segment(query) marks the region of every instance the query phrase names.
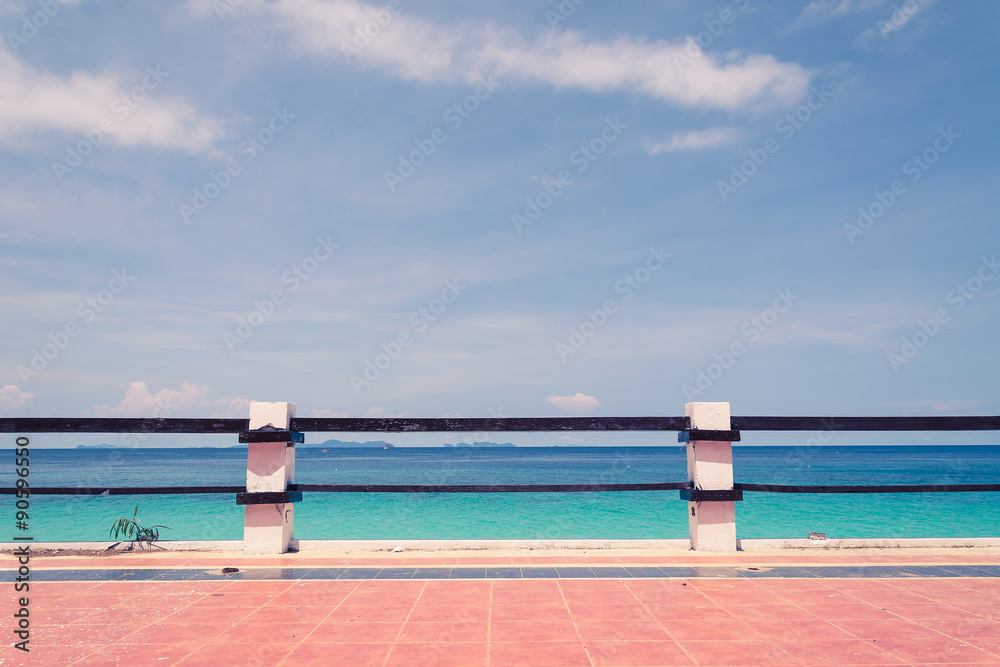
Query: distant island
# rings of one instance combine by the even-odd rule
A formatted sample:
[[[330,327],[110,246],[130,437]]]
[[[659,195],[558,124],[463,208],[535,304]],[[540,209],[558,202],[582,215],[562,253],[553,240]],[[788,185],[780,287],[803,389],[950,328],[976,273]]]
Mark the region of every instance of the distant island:
[[[392,449],[396,447],[393,444],[386,441],[371,441],[363,442],[350,441],[348,442],[332,439],[319,443],[308,443],[298,444],[296,448],[320,448],[324,449],[343,448],[369,448]],[[229,448],[247,448],[246,444],[235,445]]]
[[[392,449],[396,447],[393,444],[385,441],[368,441],[363,443],[359,442],[348,442],[331,439],[322,443],[314,444],[302,444],[297,446],[304,448],[323,448],[327,449],[338,448],[371,448]]]
[[[361,442],[330,439],[320,443],[309,443],[296,445],[300,448],[321,449],[364,448],[395,449],[395,445],[389,442],[380,440]],[[462,442],[455,444],[443,444],[444,448],[513,448],[517,446],[510,442],[499,443],[484,441],[478,441],[471,443]],[[76,445],[75,449],[80,450],[134,449],[135,447],[103,443],[96,445]],[[226,447],[230,449],[237,448],[246,448],[247,444],[243,443]],[[196,447],[200,448],[221,448],[219,447]]]

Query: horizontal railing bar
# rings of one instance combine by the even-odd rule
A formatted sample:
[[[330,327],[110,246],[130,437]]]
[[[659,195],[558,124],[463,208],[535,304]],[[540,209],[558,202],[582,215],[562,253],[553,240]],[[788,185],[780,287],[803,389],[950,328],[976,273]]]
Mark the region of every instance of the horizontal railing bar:
[[[868,485],[846,486],[817,486],[779,485],[736,483],[733,488],[749,492],[786,493],[914,493],[943,492],[985,492],[1000,491],[1000,484],[948,484],[926,485],[888,485],[874,486]]]
[[[293,418],[289,429],[296,431],[325,432],[422,432],[442,432],[453,431],[476,432],[555,431],[683,431],[689,427],[689,419],[685,417],[556,417],[522,418]]]
[[[688,417],[572,417],[506,418],[296,418],[292,417],[289,430],[303,432],[445,432],[456,431],[479,432],[530,431],[682,431],[689,427]],[[13,433],[66,433],[77,432],[100,433],[131,432],[156,433],[237,433],[248,430],[249,420],[243,419],[65,418],[0,418],[0,432]]]
[[[936,416],[914,417],[780,417],[758,416],[732,416],[731,421],[732,430],[755,431],[946,431],[992,430],[1000,430],[1000,416]]]
[[[601,492],[682,490],[693,488],[690,482],[668,483],[508,485],[353,485],[289,484],[286,490],[294,492],[388,493],[487,493],[510,492]],[[916,493],[939,492],[989,492],[1000,491],[1000,484],[881,485],[825,486],[781,485],[735,483],[733,489],[748,492],[786,493]],[[243,493],[247,489],[242,486],[197,486],[193,487],[38,487],[28,489],[31,495],[146,495],[179,494]],[[15,494],[16,488],[0,488],[0,494]]]
[[[151,495],[184,494],[238,493],[247,491],[245,486],[194,486],[192,487],[53,487],[32,487],[25,490],[32,495],[90,495],[94,496],[109,495]],[[0,494],[15,494],[17,489],[5,487],[0,489]]]
[[[688,417],[593,417],[481,418],[292,418],[289,430],[303,432],[464,432],[574,431],[686,431],[690,424]],[[804,417],[732,416],[731,429],[737,431],[947,431],[1000,430],[1000,416],[867,417]],[[0,433],[179,433],[208,434],[238,433],[248,430],[249,419],[133,418],[0,418]]]
[[[0,418],[0,433],[182,433],[205,434],[218,433],[222,434],[237,433],[248,429],[249,419],[133,418]]]
[[[507,485],[337,485],[289,484],[288,489],[305,492],[393,493],[485,493],[508,492],[588,492],[677,490],[691,487],[690,482],[673,483],[596,484]]]
[[[691,487],[689,482],[673,483],[595,484],[533,485],[349,485],[289,484],[287,490],[291,492],[362,492],[410,493],[414,492],[437,493],[459,492],[472,493],[517,492],[571,492],[675,490]],[[132,495],[242,493],[246,492],[245,486],[202,486],[198,487],[88,487],[84,488],[68,487],[38,487],[27,489],[33,495]],[[13,488],[0,488],[0,494],[14,494],[17,490]]]

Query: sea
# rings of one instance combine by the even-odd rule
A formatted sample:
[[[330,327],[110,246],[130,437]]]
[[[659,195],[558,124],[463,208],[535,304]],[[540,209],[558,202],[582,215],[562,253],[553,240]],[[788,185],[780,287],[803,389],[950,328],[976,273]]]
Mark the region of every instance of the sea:
[[[307,493],[295,507],[295,537],[302,539],[664,539],[687,537],[686,504],[676,491],[562,493]],[[307,484],[550,484],[676,482],[686,481],[686,458],[682,446],[593,446],[589,447],[444,448],[424,447],[319,449],[298,447],[295,482]],[[806,538],[810,532],[824,533],[830,538],[1000,537],[1000,493],[790,494],[747,492],[736,506],[738,538]],[[1000,446],[923,445],[919,446],[833,446],[795,447],[737,446],[732,449],[736,482],[769,484],[850,485],[1000,483]],[[26,534],[36,541],[90,541],[111,544],[109,530],[119,517],[132,517],[135,510],[142,525],[160,525],[161,540],[241,540],[244,508],[235,504],[235,494],[109,496],[31,495],[26,530],[15,530],[15,496],[4,495],[6,518],[1,543]],[[246,449],[196,448],[31,449],[29,484],[34,487],[99,487],[244,485],[246,480]],[[14,450],[8,450],[8,464],[0,466],[0,484],[11,489],[15,479]]]

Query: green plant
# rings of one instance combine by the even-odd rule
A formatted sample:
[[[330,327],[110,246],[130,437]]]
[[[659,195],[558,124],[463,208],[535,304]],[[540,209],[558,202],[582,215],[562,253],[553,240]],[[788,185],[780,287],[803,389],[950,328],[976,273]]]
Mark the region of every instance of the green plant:
[[[144,543],[152,547],[154,541],[159,538],[159,528],[169,529],[169,526],[157,525],[145,527],[140,524],[137,517],[138,508],[136,507],[132,518],[120,517],[113,525],[108,535],[114,540],[121,536],[131,541],[126,550],[132,550],[137,543],[142,550]]]

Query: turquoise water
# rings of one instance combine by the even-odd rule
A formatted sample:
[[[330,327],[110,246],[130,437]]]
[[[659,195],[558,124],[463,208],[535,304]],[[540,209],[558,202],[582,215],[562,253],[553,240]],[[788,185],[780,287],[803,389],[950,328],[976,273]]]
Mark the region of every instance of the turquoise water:
[[[296,507],[295,537],[306,539],[686,538],[686,506],[676,491],[599,493],[405,494],[308,493]],[[581,447],[573,448],[457,449],[444,448],[350,449],[327,453],[301,447],[297,452],[296,481],[302,483],[351,484],[510,484],[621,483],[682,481],[686,478],[684,450],[679,447]],[[830,537],[1000,537],[1000,493],[801,495],[747,493],[737,508],[738,537],[806,537],[809,531],[825,532]],[[738,482],[789,484],[1000,483],[1000,446],[874,446],[870,447],[734,447],[734,467]],[[106,541],[112,523],[138,506],[142,522],[170,526],[160,532],[162,539],[241,539],[244,513],[231,494],[176,496],[32,496],[28,533],[36,540]],[[245,483],[245,449],[31,450],[31,486],[158,486],[239,485]],[[10,465],[0,470],[0,484],[10,487],[14,478],[12,451]],[[4,499],[7,526],[14,528],[14,496]]]

